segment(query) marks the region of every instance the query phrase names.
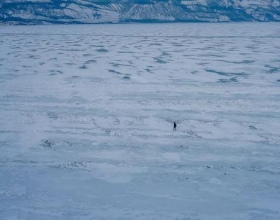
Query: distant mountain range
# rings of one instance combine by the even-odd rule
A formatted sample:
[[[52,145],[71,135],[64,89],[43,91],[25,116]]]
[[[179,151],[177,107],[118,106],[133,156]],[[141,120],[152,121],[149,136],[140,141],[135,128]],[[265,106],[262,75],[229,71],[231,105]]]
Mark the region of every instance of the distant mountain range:
[[[1,0],[0,5],[0,24],[6,24],[10,25],[17,24],[39,24],[62,23],[113,23],[136,22],[216,22],[239,21],[259,21],[263,22],[272,21],[280,21],[280,0],[118,0],[27,0]]]

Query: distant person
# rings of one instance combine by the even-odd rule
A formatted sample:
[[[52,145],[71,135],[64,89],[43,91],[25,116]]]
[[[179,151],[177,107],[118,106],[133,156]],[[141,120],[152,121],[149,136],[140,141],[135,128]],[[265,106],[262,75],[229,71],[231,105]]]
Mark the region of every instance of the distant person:
[[[177,125],[176,122],[174,122],[173,131],[177,131],[176,130]]]

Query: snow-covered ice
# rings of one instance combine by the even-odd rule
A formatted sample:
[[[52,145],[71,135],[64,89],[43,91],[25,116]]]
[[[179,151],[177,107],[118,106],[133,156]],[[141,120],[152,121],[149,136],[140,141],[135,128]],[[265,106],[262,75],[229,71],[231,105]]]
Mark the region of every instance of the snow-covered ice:
[[[280,25],[276,23],[240,23],[236,24],[145,24],[111,25],[23,26],[1,27],[0,32],[0,219],[53,220],[123,219],[143,220],[150,219],[171,220],[280,220]],[[173,120],[178,123],[177,131],[173,132]]]

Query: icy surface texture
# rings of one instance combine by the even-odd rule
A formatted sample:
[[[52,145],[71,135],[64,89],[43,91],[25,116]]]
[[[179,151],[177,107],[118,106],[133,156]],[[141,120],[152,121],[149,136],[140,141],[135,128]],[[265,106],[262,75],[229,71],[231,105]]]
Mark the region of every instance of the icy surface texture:
[[[0,219],[73,220],[125,219],[142,220],[152,219],[171,220],[280,220],[280,37],[280,26],[276,24],[243,24],[178,24],[170,25],[154,24],[124,25],[10,26],[0,28]],[[173,121],[177,122],[177,131],[173,131]]]

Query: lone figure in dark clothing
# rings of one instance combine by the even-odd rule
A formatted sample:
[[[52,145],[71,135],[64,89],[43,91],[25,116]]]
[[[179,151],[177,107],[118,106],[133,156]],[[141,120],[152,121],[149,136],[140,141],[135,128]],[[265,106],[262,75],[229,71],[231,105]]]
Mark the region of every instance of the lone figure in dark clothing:
[[[177,131],[176,130],[177,125],[176,122],[174,122],[173,131]]]

